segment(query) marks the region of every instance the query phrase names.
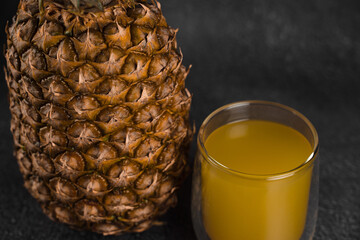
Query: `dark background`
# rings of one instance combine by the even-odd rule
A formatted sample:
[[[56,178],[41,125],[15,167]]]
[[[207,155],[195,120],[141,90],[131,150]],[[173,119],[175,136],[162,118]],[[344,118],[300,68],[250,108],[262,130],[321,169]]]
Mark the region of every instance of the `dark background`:
[[[360,88],[360,5],[358,0],[281,0],[277,1],[257,0],[162,0],[163,11],[170,25],[180,29],[178,40],[185,57],[184,61],[186,65],[194,65],[187,80],[187,86],[194,95],[191,115],[198,127],[206,116],[215,109],[230,102],[249,99],[259,99],[275,101],[294,107],[307,116],[314,124],[319,131],[321,164],[319,216],[315,240],[345,240],[360,239],[360,99],[358,95]],[[9,130],[9,115],[5,80],[1,72],[0,95],[0,239],[32,239],[36,240],[81,239],[91,240],[100,239],[144,240],[183,239],[195,240],[190,214],[190,195],[191,181],[190,177],[179,193],[179,204],[161,219],[167,223],[162,226],[154,227],[145,233],[124,235],[120,237],[104,237],[91,233],[74,231],[63,225],[51,222],[41,211],[39,205],[26,191],[15,160],[12,156],[12,140]],[[15,13],[18,0],[1,2],[1,46],[5,42],[4,29],[5,23]],[[192,162],[195,149],[194,143],[191,155]],[[1,58],[2,66],[5,59]]]

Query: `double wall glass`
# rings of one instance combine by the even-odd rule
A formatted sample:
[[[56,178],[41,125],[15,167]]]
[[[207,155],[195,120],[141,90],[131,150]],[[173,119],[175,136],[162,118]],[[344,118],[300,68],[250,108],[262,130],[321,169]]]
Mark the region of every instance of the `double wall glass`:
[[[309,120],[296,110],[280,104],[263,101],[245,101],[227,105],[213,112],[203,123],[199,131],[197,142],[198,149],[194,166],[192,196],[192,218],[195,231],[199,240],[233,240],[237,239],[246,240],[309,240],[313,238],[317,218],[319,173],[318,146],[318,136],[316,130]],[[262,175],[236,171],[222,164],[208,154],[205,143],[210,134],[218,128],[227,124],[245,120],[264,120],[282,124],[296,130],[304,136],[311,146],[312,152],[308,159],[304,159],[303,163],[295,168],[281,173]]]

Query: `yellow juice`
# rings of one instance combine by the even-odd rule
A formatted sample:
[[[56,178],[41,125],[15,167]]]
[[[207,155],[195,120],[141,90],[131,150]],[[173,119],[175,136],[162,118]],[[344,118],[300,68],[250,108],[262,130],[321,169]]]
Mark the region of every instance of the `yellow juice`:
[[[202,211],[204,227],[209,237],[213,240],[299,240],[304,230],[312,171],[312,167],[281,179],[249,178],[230,173],[214,166],[206,161],[203,161],[201,170],[202,188]],[[205,142],[205,148],[209,155],[223,166],[242,173],[257,175],[277,174],[292,170],[304,163],[312,153],[312,147],[303,135],[290,127],[274,122],[258,120],[246,120],[221,126],[209,135]]]

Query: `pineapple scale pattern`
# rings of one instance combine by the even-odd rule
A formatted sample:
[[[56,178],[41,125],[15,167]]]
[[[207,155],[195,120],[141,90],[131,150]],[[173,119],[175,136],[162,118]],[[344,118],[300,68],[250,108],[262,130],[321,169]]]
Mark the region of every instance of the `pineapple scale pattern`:
[[[150,227],[154,219],[176,203],[176,190],[182,181],[187,170],[186,153],[192,134],[192,129],[189,125],[189,114],[191,95],[185,87],[185,81],[188,71],[182,64],[182,55],[177,51],[176,31],[168,26],[157,2],[136,1],[135,6],[130,7],[118,0],[103,0],[104,10],[88,9],[76,12],[68,0],[44,1],[43,12],[39,11],[38,0],[22,0],[13,23],[7,30],[8,35],[6,57],[7,62],[6,77],[10,95],[11,129],[14,139],[14,151],[27,189],[40,203],[44,211],[51,219],[68,224],[75,228],[88,229],[107,235],[142,231]]]

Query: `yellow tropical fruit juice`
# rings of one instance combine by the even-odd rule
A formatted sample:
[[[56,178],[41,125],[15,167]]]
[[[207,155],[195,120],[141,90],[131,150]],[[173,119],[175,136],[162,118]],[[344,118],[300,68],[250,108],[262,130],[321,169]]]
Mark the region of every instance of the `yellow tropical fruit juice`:
[[[256,176],[252,177],[230,173],[203,160],[201,172],[202,186],[202,212],[204,227],[211,240],[300,240],[305,225],[312,170],[312,166],[295,174],[279,179]],[[312,153],[312,147],[303,135],[290,127],[274,122],[258,120],[247,120],[228,124],[220,127],[210,134],[205,142],[205,148],[208,154],[220,164],[235,171],[253,175],[274,175],[295,169],[306,161]]]

